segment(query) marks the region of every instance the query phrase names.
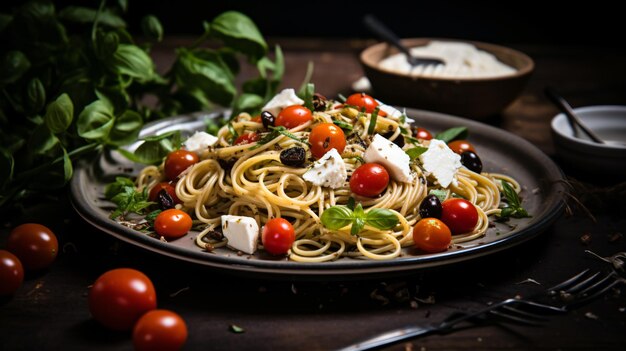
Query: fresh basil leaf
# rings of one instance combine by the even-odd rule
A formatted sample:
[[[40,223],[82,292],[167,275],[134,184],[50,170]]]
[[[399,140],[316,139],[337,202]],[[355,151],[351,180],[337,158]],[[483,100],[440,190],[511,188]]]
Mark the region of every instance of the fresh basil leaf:
[[[307,142],[302,140],[295,135],[289,132],[286,128],[281,126],[277,127],[271,127],[270,125],[270,129],[279,133],[280,134],[292,139],[296,141],[305,144],[309,145],[308,144]]]
[[[84,108],[80,114],[77,123],[78,135],[86,139],[103,139],[107,137],[113,127],[115,119],[113,113],[112,108],[109,104],[102,100],[97,100]]]
[[[434,195],[442,202],[446,200],[448,192],[446,190],[438,189],[432,189],[429,191],[429,195]]]
[[[503,192],[509,206],[502,208],[501,212],[498,216],[499,218],[504,220],[510,217],[519,218],[523,218],[530,217],[528,213],[521,205],[521,200],[518,195],[513,188],[507,181],[501,181]]]
[[[358,218],[365,218],[365,213],[364,211],[361,203],[358,203],[354,209],[353,211],[354,211],[353,217]]]
[[[406,112],[403,112],[399,118],[399,120],[400,124],[404,125],[406,122],[407,117]],[[400,127],[403,129],[405,128]]]
[[[172,131],[156,135],[147,136],[141,139],[148,142],[157,141],[161,141],[161,140],[174,138],[177,134],[180,139],[180,132],[181,131],[177,130],[176,131]]]
[[[73,119],[74,109],[73,103],[69,96],[65,93],[64,93],[48,105],[44,120],[49,129],[56,134],[63,132],[69,127]]]
[[[0,82],[6,84],[14,83],[20,79],[30,68],[31,64],[25,54],[20,51],[13,50],[8,52],[3,56],[2,61],[2,68],[0,71]]]
[[[352,131],[353,129],[353,125],[349,123],[339,120],[332,119],[334,120],[332,120],[333,124],[334,124],[338,126],[342,129],[346,131]]]
[[[115,32],[100,32],[100,31],[96,33],[96,38],[94,43],[96,55],[102,60],[110,60],[118,49],[120,42],[119,35]]]
[[[143,82],[151,80],[155,76],[154,67],[154,63],[148,54],[136,45],[126,44],[119,44],[111,60],[106,62],[109,62],[109,67],[114,73],[131,77]]]
[[[114,196],[123,191],[123,188],[128,187],[134,187],[134,182],[130,178],[124,177],[115,177],[115,182],[107,184],[105,187],[105,198],[112,199]]]
[[[370,121],[368,129],[368,133],[369,135],[373,135],[374,134],[377,122],[377,119],[379,111],[379,107],[377,106],[372,112],[370,117]]]
[[[308,83],[304,88],[304,90],[301,90],[298,94],[300,98],[304,100],[304,106],[311,111],[313,111],[314,110],[313,103],[314,90],[315,88],[313,83]]]
[[[348,200],[347,205],[346,205],[350,210],[354,210],[356,203],[355,204],[355,199],[352,197],[351,196]]]
[[[141,28],[144,35],[151,40],[158,42],[162,41],[163,37],[163,28],[158,18],[153,15],[148,15],[143,17],[141,21]]]
[[[365,214],[365,224],[382,230],[386,230],[394,228],[399,222],[397,215],[391,211],[387,209],[378,208],[374,208],[369,211]]]
[[[73,168],[71,160],[65,148],[63,148],[63,167],[64,181],[67,182],[72,178],[73,172]]]
[[[321,220],[322,224],[327,228],[333,230],[337,230],[346,226],[353,222],[353,212],[348,207],[344,206],[336,205],[338,206],[333,206],[327,209],[322,213]]]
[[[59,18],[69,21],[79,23],[84,23],[88,24],[93,23],[96,18],[96,14],[98,17],[98,24],[103,24],[115,28],[122,28],[126,26],[126,24],[124,20],[109,9],[104,9],[98,13],[96,9],[78,6],[70,6],[65,8],[58,13]]]
[[[356,236],[362,230],[365,225],[365,220],[361,217],[355,217],[352,223],[351,230],[351,235]]]
[[[417,158],[422,154],[428,150],[428,148],[420,146],[416,146],[412,148],[407,150],[406,151],[407,155],[409,155],[411,161],[415,160]]]
[[[140,131],[144,121],[139,113],[127,109],[123,114],[115,119],[115,122],[113,127],[107,138],[107,143],[116,146],[120,146],[129,144],[137,140]]]
[[[163,210],[155,210],[149,213],[145,216],[145,220],[147,221],[150,226],[150,227],[154,227],[154,222],[156,218],[162,211]]]
[[[53,134],[48,127],[42,124],[34,128],[33,132],[30,137],[28,145],[30,149],[35,154],[46,154],[61,142],[58,137]]]
[[[36,78],[32,78],[29,82],[27,86],[27,96],[26,104],[33,113],[37,113],[42,110],[45,105],[46,99],[46,92],[43,84],[40,79]]]
[[[268,48],[264,39],[253,21],[248,17],[240,12],[232,11],[227,11],[218,16],[212,21],[210,34],[221,39],[226,45],[242,53],[255,61],[266,55]]]
[[[468,135],[468,131],[467,127],[454,127],[436,134],[433,139],[441,140],[448,143],[454,140],[461,139],[466,139]]]
[[[501,182],[503,190],[503,192],[510,206],[516,208],[520,206],[521,202],[518,195],[513,188],[509,183],[503,180]]]
[[[421,145],[418,139],[415,138],[407,135],[403,135],[404,140],[410,142],[411,144],[420,146]]]
[[[264,104],[264,99],[260,96],[255,94],[247,93],[243,93],[236,98],[233,104],[233,115],[237,116],[240,112],[247,112],[251,114],[260,111]]]

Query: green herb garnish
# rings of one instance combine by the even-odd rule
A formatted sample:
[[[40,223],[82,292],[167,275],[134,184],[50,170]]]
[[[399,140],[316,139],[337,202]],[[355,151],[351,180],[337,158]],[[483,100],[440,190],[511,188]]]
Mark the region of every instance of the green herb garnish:
[[[368,129],[368,133],[369,135],[373,135],[376,127],[378,114],[379,112],[379,107],[376,107],[372,112],[370,118],[370,123]]]
[[[333,124],[334,124],[338,126],[342,129],[349,132],[353,130],[353,125],[349,123],[339,120],[332,119],[334,120],[332,120]]]
[[[105,189],[105,197],[117,205],[117,208],[111,213],[110,218],[114,219],[120,216],[124,216],[129,213],[143,214],[144,210],[155,202],[148,201],[148,190],[146,186],[142,191],[137,191],[132,180],[124,177],[116,177],[115,182],[107,185]]]
[[[447,196],[448,192],[447,190],[437,189],[432,189],[429,191],[429,195],[435,195],[440,201],[441,202],[445,201]]]
[[[409,155],[411,161],[415,160],[416,159],[422,154],[428,150],[428,148],[420,146],[414,146],[416,147],[406,150],[407,155]]]
[[[507,200],[508,206],[501,209],[501,213],[497,216],[501,219],[505,220],[511,217],[516,218],[525,218],[530,216],[525,209],[521,206],[521,200],[518,195],[513,188],[509,183],[505,181],[501,181],[502,186],[504,195]]]
[[[468,131],[467,127],[454,127],[436,134],[433,139],[441,140],[448,143],[454,140],[461,139],[466,139],[468,135]]]
[[[321,217],[322,224],[327,228],[333,230],[337,230],[351,224],[351,235],[356,235],[367,225],[383,230],[393,229],[399,221],[396,215],[391,211],[387,209],[375,208],[367,212],[364,211],[360,202],[353,210],[348,206],[336,205],[325,210]]]
[[[269,128],[271,132],[267,134],[253,146],[248,149],[253,150],[258,148],[263,145],[268,143],[276,138],[280,135],[283,135],[296,141],[308,145],[306,141],[300,139],[295,135],[291,133],[283,126],[275,127],[270,126]]]

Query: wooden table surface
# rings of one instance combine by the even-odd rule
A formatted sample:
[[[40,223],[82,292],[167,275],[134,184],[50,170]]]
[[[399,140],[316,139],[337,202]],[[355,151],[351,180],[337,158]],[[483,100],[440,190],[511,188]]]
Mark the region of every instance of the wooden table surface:
[[[146,273],[156,285],[159,307],[177,311],[186,321],[189,329],[188,350],[331,350],[395,327],[438,322],[454,312],[475,310],[504,298],[538,292],[586,268],[600,269],[609,267],[583,251],[591,250],[603,256],[626,250],[626,241],[620,234],[626,233],[625,179],[608,180],[574,172],[568,165],[559,163],[569,176],[590,182],[583,192],[577,187],[571,192],[582,199],[597,199],[588,203],[595,216],[595,223],[582,209],[572,206],[572,215],[564,215],[542,235],[514,248],[482,258],[437,269],[420,271],[401,277],[353,281],[268,281],[252,277],[242,277],[216,272],[156,255],[123,243],[93,228],[77,216],[66,201],[57,206],[43,205],[30,210],[24,217],[4,224],[0,236],[0,245],[11,227],[26,220],[47,223],[59,235],[62,251],[50,270],[29,276],[14,297],[0,300],[0,350],[131,350],[130,334],[107,331],[90,318],[86,299],[89,287],[98,276],[110,268],[133,267]],[[541,94],[546,84],[556,87],[576,106],[596,104],[626,104],[626,51],[615,48],[603,48],[512,45],[535,59],[536,70],[522,96],[505,111],[486,122],[527,138],[549,155],[555,156],[548,123],[556,111]],[[493,325],[470,329],[443,336],[433,336],[397,345],[389,350],[524,350],[535,349],[558,350],[623,350],[626,345],[626,298],[622,287],[610,292],[603,298],[566,315],[554,317],[542,328],[502,325]],[[285,52],[287,73],[283,86],[299,87],[309,60],[316,64],[313,79],[319,92],[327,96],[350,92],[350,83],[363,75],[356,56],[367,42],[357,40],[277,39]],[[187,41],[171,38],[152,53],[161,68],[172,62],[172,48]],[[245,333],[237,334],[228,329],[233,324],[245,328]],[[584,245],[579,238],[588,233],[592,240]]]

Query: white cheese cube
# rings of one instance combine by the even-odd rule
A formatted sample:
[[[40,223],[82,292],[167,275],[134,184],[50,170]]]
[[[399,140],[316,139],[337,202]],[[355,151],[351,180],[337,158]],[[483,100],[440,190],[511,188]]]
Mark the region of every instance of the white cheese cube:
[[[307,181],[319,186],[328,187],[335,189],[341,187],[345,183],[347,176],[347,172],[345,163],[343,159],[336,149],[333,148],[325,154],[322,158],[315,162],[312,168],[303,174],[303,178]]]
[[[285,89],[271,99],[262,109],[263,111],[267,111],[271,113],[275,116],[284,108],[293,105],[300,105],[304,104],[304,100],[300,99],[296,94],[294,89]]]
[[[228,246],[236,250],[238,250],[248,254],[252,254],[257,250],[259,234],[259,228],[255,219],[250,217],[229,215],[221,215],[222,227],[223,236],[228,239]]]
[[[384,166],[394,180],[401,182],[409,183],[413,181],[414,177],[410,169],[410,157],[399,147],[391,141],[376,133],[373,138],[372,142],[366,150],[363,157],[366,162],[371,163],[377,163]]]
[[[419,156],[419,158],[425,170],[435,177],[442,187],[447,188],[451,183],[457,186],[457,181],[456,176],[458,169],[462,166],[461,161],[461,157],[450,149],[445,142],[435,139],[431,139],[428,150]]]
[[[205,132],[198,132],[198,131],[189,138],[184,142],[185,147],[188,151],[197,152],[204,150],[218,142],[218,138],[212,135]]]

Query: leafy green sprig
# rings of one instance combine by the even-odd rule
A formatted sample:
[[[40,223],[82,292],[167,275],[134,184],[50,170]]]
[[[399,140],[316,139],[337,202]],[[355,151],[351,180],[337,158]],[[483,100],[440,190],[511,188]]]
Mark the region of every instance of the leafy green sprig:
[[[115,219],[121,216],[123,217],[130,213],[143,214],[148,207],[155,203],[148,201],[148,190],[145,186],[142,191],[137,191],[133,182],[131,179],[124,177],[116,177],[115,182],[108,184],[105,189],[105,197],[117,205],[117,208],[111,213],[110,218]]]
[[[523,208],[521,204],[521,200],[518,195],[513,188],[509,183],[505,181],[501,181],[502,184],[503,194],[507,200],[508,206],[501,209],[501,211],[498,217],[503,220],[513,217],[514,218],[523,218],[530,217],[527,211]]]
[[[393,229],[399,222],[397,215],[388,209],[374,208],[366,212],[360,203],[355,206],[353,198],[351,202],[348,206],[340,205],[332,206],[324,211],[321,217],[322,224],[327,228],[333,230],[338,230],[351,224],[351,235],[356,235],[367,225],[383,230]]]

